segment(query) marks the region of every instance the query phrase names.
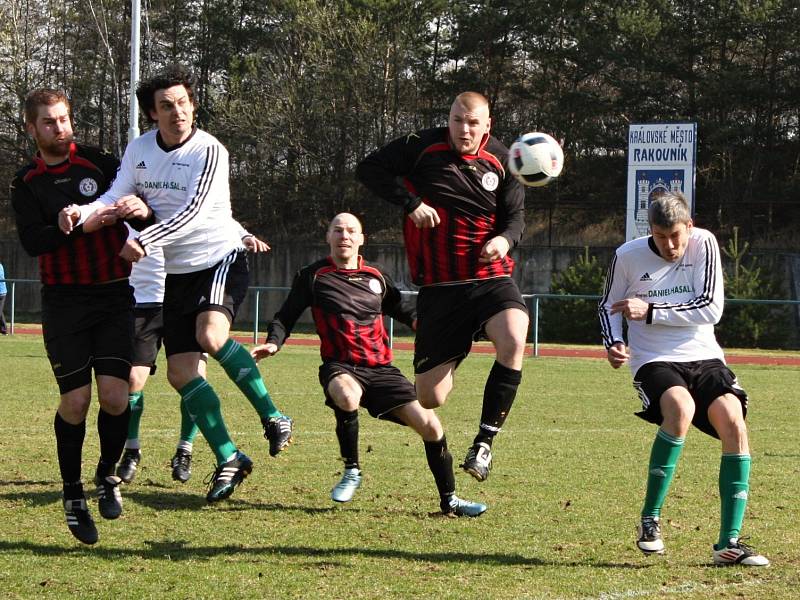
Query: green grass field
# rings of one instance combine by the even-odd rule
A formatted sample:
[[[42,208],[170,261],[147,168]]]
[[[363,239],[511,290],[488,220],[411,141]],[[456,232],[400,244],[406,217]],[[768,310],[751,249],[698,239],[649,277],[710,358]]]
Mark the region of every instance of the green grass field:
[[[665,556],[644,558],[633,546],[653,428],[631,415],[638,407],[627,370],[613,371],[603,360],[528,358],[516,405],[495,446],[493,473],[483,484],[458,471],[458,495],[488,503],[489,512],[475,520],[436,517],[438,501],[420,440],[409,430],[361,415],[363,484],[352,503],[335,507],[328,496],[341,471],[331,412],[324,405],[317,380],[318,350],[291,346],[260,365],[276,402],[296,420],[296,443],[277,458],[270,458],[256,414],[212,360],[210,379],[223,399],[223,411],[235,440],[256,462],[254,472],[228,502],[207,506],[203,477],[214,468],[212,455],[202,438],[196,440],[193,478],[185,485],[172,482],[168,465],[178,434],[178,400],[165,381],[164,368],[148,383],[142,429],[144,460],[136,481],[123,490],[125,513],[118,521],[103,521],[91,500],[101,539],[95,547],[84,547],[70,536],[63,519],[52,423],[58,395],[39,337],[16,336],[0,340],[2,379],[0,390],[0,593],[3,597],[170,598],[606,598],[796,598],[800,579],[800,529],[797,525],[798,468],[796,391],[800,368],[736,365],[736,372],[752,399],[749,421],[754,458],[750,500],[743,534],[773,562],[767,569],[714,568],[709,554],[718,528],[718,443],[695,431],[690,434],[664,514]],[[474,354],[459,368],[455,391],[440,412],[455,460],[460,462],[475,432],[485,377],[493,357]],[[84,479],[91,477],[98,454],[94,401],[84,455]],[[395,362],[408,373],[410,354],[400,351]]]

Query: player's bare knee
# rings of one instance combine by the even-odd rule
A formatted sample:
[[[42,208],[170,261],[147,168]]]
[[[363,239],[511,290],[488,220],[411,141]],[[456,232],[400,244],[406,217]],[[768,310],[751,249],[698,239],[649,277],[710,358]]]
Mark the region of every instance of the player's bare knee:
[[[213,355],[220,351],[223,346],[227,341],[228,337],[227,335],[221,335],[221,333],[212,327],[205,327],[201,328],[198,328],[195,339],[203,350],[203,351]]]
[[[694,415],[693,407],[683,407],[677,406],[673,410],[665,411],[662,408],[663,420],[661,427],[665,432],[673,436],[680,437],[685,437],[689,431]]]
[[[521,368],[525,352],[526,339],[524,334],[512,331],[506,336],[498,338],[494,343],[496,354],[496,360],[501,364],[506,367],[518,370]]]
[[[721,415],[717,415],[711,419],[717,433],[725,449],[733,451],[739,451],[748,447],[748,433],[746,424],[743,418],[740,414],[732,413],[726,413]]]
[[[341,394],[343,395],[332,396],[333,402],[339,410],[350,412],[358,410],[360,405],[360,397],[353,394]]]
[[[358,410],[363,392],[359,384],[348,375],[344,374],[340,374],[332,379],[328,385],[327,391],[334,403],[339,409],[352,412]]]
[[[62,395],[60,401],[58,409],[59,413],[65,421],[75,424],[85,420],[89,408],[91,397],[89,392],[85,394],[75,393],[69,393]]]
[[[102,410],[111,415],[115,416],[123,413],[127,409],[129,402],[128,395],[125,394],[114,393],[99,397],[99,403]]]
[[[197,376],[197,373],[190,373],[183,369],[176,367],[168,367],[167,372],[167,379],[171,386],[172,386],[177,392]]]
[[[422,390],[418,388],[417,393],[418,401],[423,408],[430,409],[434,409],[444,405],[447,397],[445,393],[440,392],[436,390]]]
[[[149,377],[151,368],[150,367],[132,366],[128,382],[130,392],[141,391],[144,387],[146,382]]]

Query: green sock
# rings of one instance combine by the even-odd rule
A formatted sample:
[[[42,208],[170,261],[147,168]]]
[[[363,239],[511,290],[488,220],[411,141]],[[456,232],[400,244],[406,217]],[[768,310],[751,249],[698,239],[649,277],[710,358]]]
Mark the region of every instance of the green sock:
[[[245,395],[256,410],[262,419],[281,416],[281,412],[274,405],[264,383],[255,361],[247,350],[233,339],[229,339],[214,357],[222,366],[229,377]]]
[[[720,530],[717,549],[727,546],[730,539],[738,539],[743,521],[748,496],[751,461],[750,455],[734,454],[723,454],[721,458],[719,477],[719,490],[721,502],[721,513]]]
[[[197,377],[179,390],[182,400],[186,405],[187,412],[200,429],[215,455],[218,465],[227,461],[228,457],[234,454],[237,450],[227,431],[221,412],[219,398],[205,379],[201,377]]]
[[[192,444],[199,430],[199,429],[189,413],[185,402],[181,401],[180,404],[181,419],[180,434],[180,440],[188,442]]]
[[[127,440],[137,440],[139,436],[139,431],[141,418],[144,406],[144,396],[143,391],[129,393],[130,416],[128,424],[128,429]]]
[[[676,466],[684,445],[684,438],[673,437],[659,428],[652,447],[648,471],[647,487],[645,501],[641,515],[659,517],[661,510],[672,480]]]

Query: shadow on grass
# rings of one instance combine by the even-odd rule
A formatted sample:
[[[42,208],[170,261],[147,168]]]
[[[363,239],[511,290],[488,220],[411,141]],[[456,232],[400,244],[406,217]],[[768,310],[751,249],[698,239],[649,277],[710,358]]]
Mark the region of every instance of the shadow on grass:
[[[40,556],[89,556],[110,560],[118,560],[124,557],[133,557],[139,559],[181,561],[208,560],[219,556],[230,557],[237,555],[247,555],[250,559],[259,557],[273,558],[277,555],[329,560],[351,556],[366,558],[405,560],[413,562],[424,561],[435,563],[461,563],[485,566],[525,566],[630,569],[648,569],[654,564],[619,563],[589,560],[583,561],[565,561],[547,560],[515,554],[454,552],[417,552],[404,550],[355,547],[326,548],[302,546],[273,546],[245,547],[234,545],[192,547],[185,540],[145,541],[142,548],[119,547],[111,548],[100,546],[78,546],[69,547],[21,541],[17,542],[2,540],[0,544],[0,552],[28,553]]]
[[[205,489],[176,489],[158,484],[150,485],[146,483],[132,488],[122,488],[123,503],[131,502],[154,510],[169,511],[197,510],[209,505],[205,497]],[[0,501],[21,502],[29,506],[36,507],[61,504],[62,498],[60,482],[50,481],[0,481],[0,487],[45,486],[50,489],[35,491],[8,491],[0,494]],[[213,505],[213,509],[229,512],[257,510],[274,511],[295,511],[307,514],[325,514],[336,510],[336,507],[316,507],[275,503],[252,502],[234,497],[222,503]],[[90,501],[95,498],[94,485],[85,485],[86,496]],[[157,488],[152,490],[147,488]]]
[[[61,487],[60,483],[52,481],[19,481],[0,481],[0,487],[5,488],[8,486],[46,486],[51,489],[33,492],[25,491],[11,491],[0,494],[0,499],[15,502],[21,502],[34,507],[50,505],[56,503],[61,503],[62,498]]]
[[[161,510],[195,510],[208,506],[216,510],[229,512],[259,510],[272,511],[298,511],[307,514],[324,514],[333,511],[336,507],[328,507],[324,508],[276,503],[253,502],[235,497],[230,498],[223,502],[211,505],[206,501],[205,490],[191,490],[187,492],[181,491],[151,492],[140,489],[122,494],[124,499],[152,509]]]

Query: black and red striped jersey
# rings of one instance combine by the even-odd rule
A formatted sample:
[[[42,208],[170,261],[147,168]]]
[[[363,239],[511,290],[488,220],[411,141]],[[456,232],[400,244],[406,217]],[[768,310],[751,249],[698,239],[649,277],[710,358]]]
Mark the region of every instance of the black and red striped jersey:
[[[41,282],[46,285],[83,285],[100,283],[127,278],[132,266],[118,255],[128,236],[127,229],[122,221],[87,234],[79,226],[69,236],[62,233],[58,226],[58,215],[63,207],[73,204],[88,204],[104,193],[115,177],[120,162],[114,156],[99,149],[72,143],[68,159],[57,165],[48,165],[38,156],[17,173],[11,184],[10,194],[18,232],[23,247],[30,256],[38,256]]]
[[[414,283],[421,286],[434,284],[482,279],[511,275],[515,263],[510,256],[487,264],[479,262],[480,253],[487,241],[496,236],[504,236],[512,249],[520,241],[524,226],[524,189],[507,169],[508,149],[494,137],[486,135],[475,155],[462,155],[452,148],[447,128],[435,128],[420,131],[394,140],[366,157],[357,167],[357,178],[379,197],[401,206],[410,214],[422,201],[436,210],[441,220],[437,227],[418,229],[408,217],[403,226],[408,263]]]
[[[281,346],[289,336],[298,319],[306,308],[310,307],[317,332],[321,342],[320,350],[323,361],[338,361],[360,366],[389,365],[393,359],[383,319],[384,313],[411,327],[416,311],[404,307],[400,292],[389,277],[377,266],[369,264],[360,257],[356,269],[344,269],[337,267],[331,258],[327,257],[304,267],[295,275],[289,295],[269,325],[266,342]]]

